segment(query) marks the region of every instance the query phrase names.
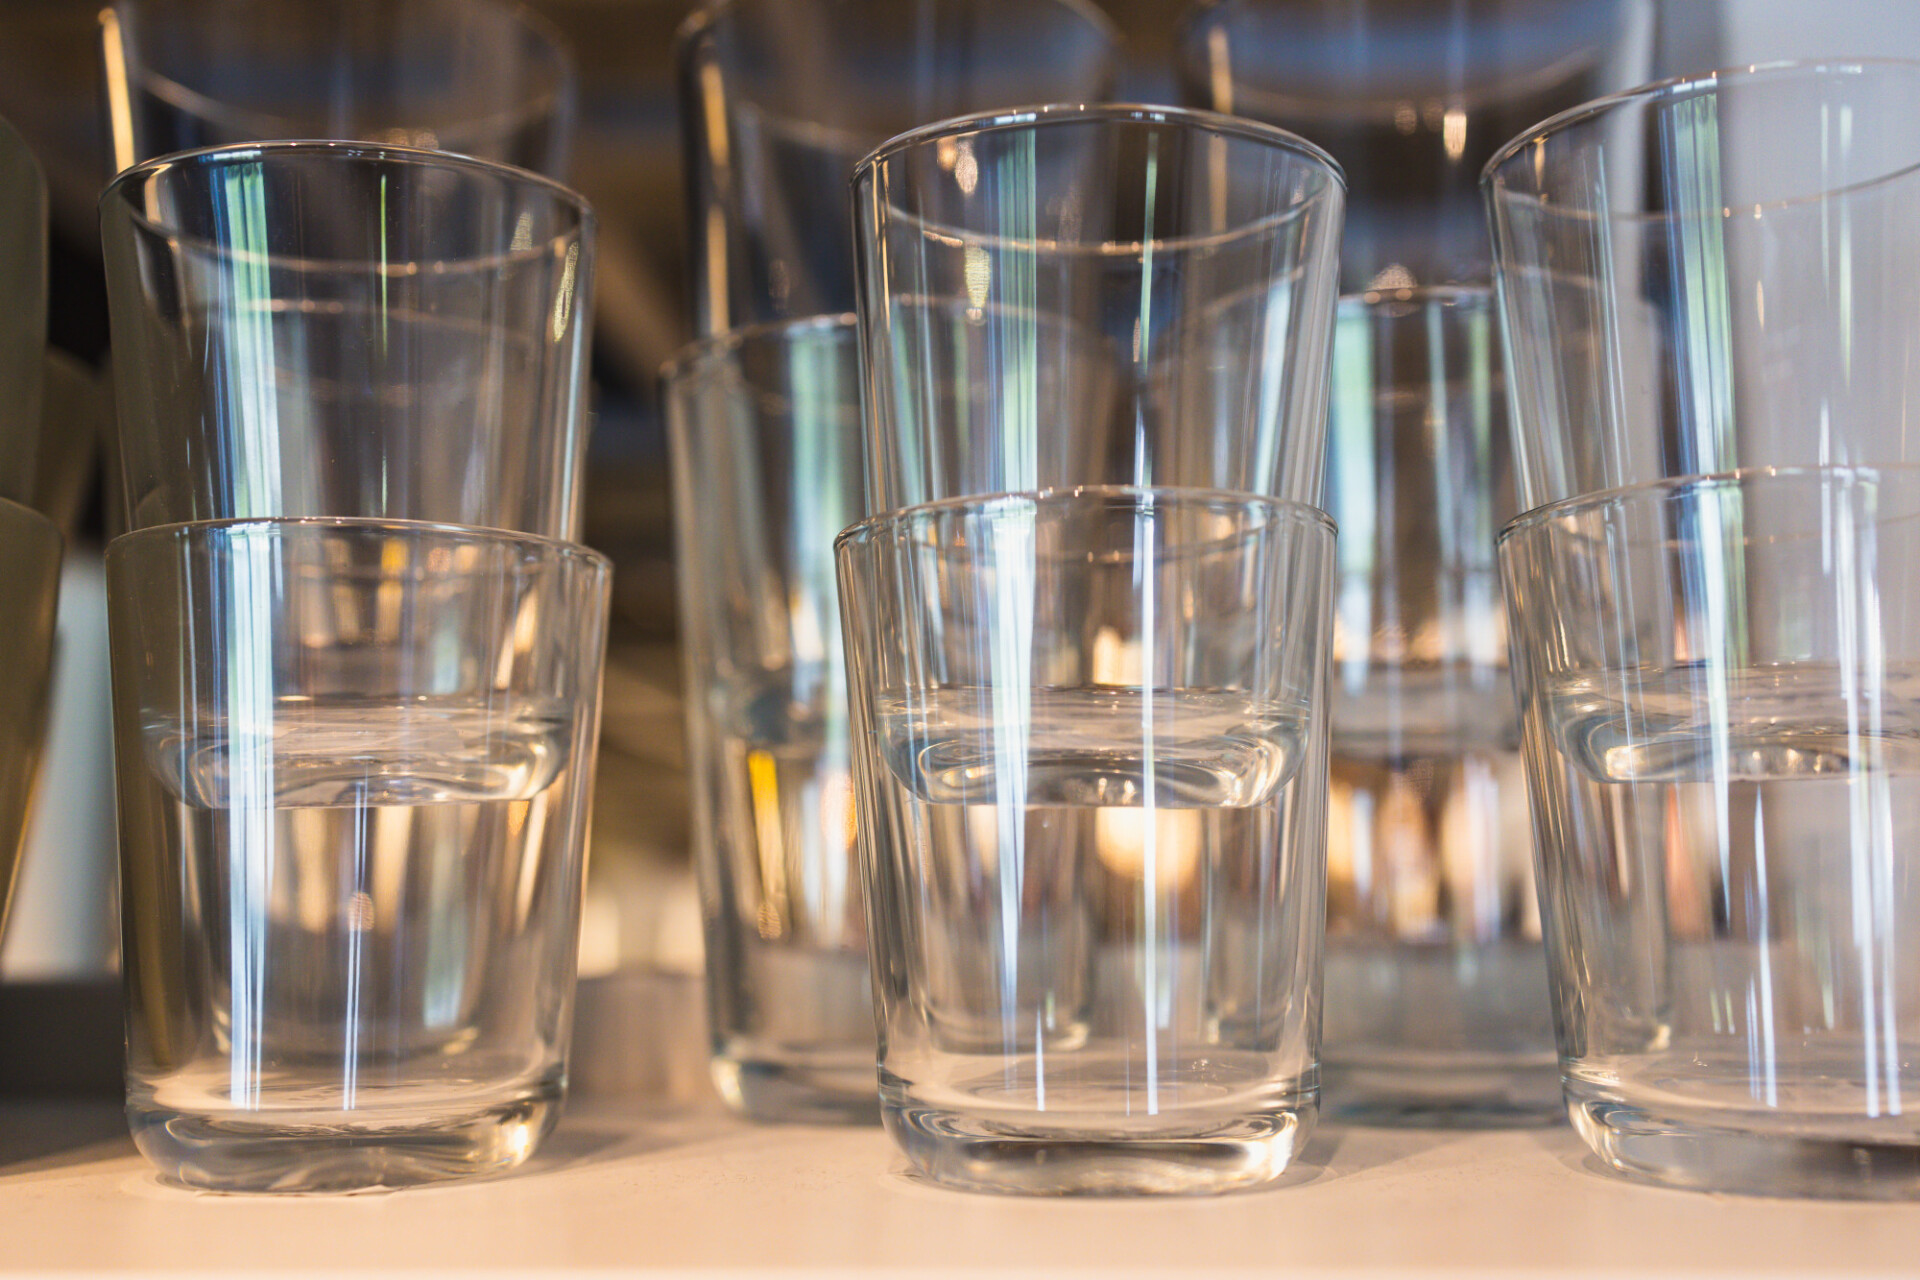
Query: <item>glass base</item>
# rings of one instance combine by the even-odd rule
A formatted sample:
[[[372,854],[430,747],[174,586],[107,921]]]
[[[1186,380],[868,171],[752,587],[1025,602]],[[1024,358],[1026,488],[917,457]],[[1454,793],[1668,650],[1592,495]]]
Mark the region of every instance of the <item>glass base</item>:
[[[883,1103],[882,1112],[886,1127],[917,1170],[939,1183],[964,1190],[1033,1195],[1196,1195],[1251,1188],[1273,1181],[1285,1171],[1312,1131],[1317,1111],[1310,1100],[1301,1108],[1214,1121],[1201,1131],[1129,1137],[1100,1132],[1022,1132],[1000,1122],[988,1122],[950,1111]]]
[[[1634,1178],[1683,1189],[1773,1196],[1905,1200],[1920,1197],[1920,1133],[1909,1142],[1875,1142],[1757,1129],[1760,1123],[1781,1124],[1781,1116],[1757,1117],[1755,1129],[1734,1129],[1703,1122],[1697,1117],[1652,1111],[1604,1098],[1578,1099],[1570,1085],[1567,1110],[1574,1127],[1600,1159],[1615,1170]]]
[[[712,1078],[721,1098],[736,1112],[757,1122],[820,1124],[875,1124],[881,1119],[874,1062],[870,1050],[865,1058],[853,1065],[781,1062],[716,1056],[711,1061]]]
[[[558,1121],[562,1091],[556,1087],[472,1116],[420,1125],[360,1123],[351,1125],[268,1123],[261,1113],[230,1113],[222,1116],[190,1115],[157,1108],[129,1106],[129,1123],[136,1146],[168,1179],[195,1189],[229,1192],[309,1193],[388,1189],[504,1171],[525,1162]]]
[[[1322,1068],[1322,1100],[1329,1116],[1347,1123],[1400,1127],[1509,1128],[1557,1124],[1566,1109],[1557,1063],[1498,1064],[1425,1063],[1355,1064],[1326,1061]]]

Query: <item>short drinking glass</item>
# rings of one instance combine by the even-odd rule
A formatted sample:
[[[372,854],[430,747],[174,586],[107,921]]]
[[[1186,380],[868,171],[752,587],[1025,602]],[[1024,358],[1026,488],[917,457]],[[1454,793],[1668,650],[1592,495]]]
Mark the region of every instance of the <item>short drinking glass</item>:
[[[116,171],[171,153],[271,139],[349,139],[449,151],[564,177],[574,119],[574,76],[570,56],[546,21],[511,0],[281,0],[269,6],[251,0],[116,0],[101,12],[107,93]]]
[[[483,530],[378,521],[226,521],[149,529],[116,538],[107,551],[128,1007],[128,1112],[137,1145],[171,1178],[217,1190],[325,1190],[408,1183],[508,1168],[526,1159],[555,1122],[564,1084],[609,580],[605,558],[578,546]]]
[[[1612,1168],[1667,1184],[1713,1190],[1911,1198],[1920,1192],[1920,1125],[1913,1106],[1920,1027],[1920,876],[1907,852],[1920,821],[1915,690],[1920,677],[1920,467],[1764,469],[1651,483],[1539,508],[1512,523],[1501,542],[1568,1113],[1585,1140]]]
[[[1325,676],[1334,531],[1322,512],[1299,504],[1201,490],[1092,488],[961,500],[898,511],[851,528],[838,544],[880,1040],[879,1079],[883,1119],[916,1168],[952,1186],[1031,1193],[1212,1191],[1273,1180],[1298,1151],[1316,1118],[1326,785]]]

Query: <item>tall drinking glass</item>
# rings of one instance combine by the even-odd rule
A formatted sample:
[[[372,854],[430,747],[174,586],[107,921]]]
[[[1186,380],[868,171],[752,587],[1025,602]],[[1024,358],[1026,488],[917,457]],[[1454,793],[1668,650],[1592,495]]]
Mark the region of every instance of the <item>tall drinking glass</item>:
[[[1325,684],[1334,530],[1318,509],[1246,495],[1178,489],[1092,488],[933,503],[876,517],[842,534],[838,549],[879,1027],[881,1114],[911,1162],[934,1179],[964,1188],[1034,1193],[1210,1191],[1269,1182],[1285,1169],[1316,1121],[1326,794]]]
[[[170,1178],[211,1189],[303,1191],[389,1186],[508,1168],[525,1160],[555,1123],[564,1087],[609,582],[606,559],[580,546],[495,531],[369,520],[250,520],[157,527],[116,538],[107,551],[128,1012],[128,1112],[136,1144]]]
[[[1088,0],[708,0],[685,22],[677,42],[688,189],[695,327],[701,335],[793,317],[851,312],[855,297],[845,185],[857,161],[884,140],[930,121],[1030,102],[1089,102],[1110,98],[1118,63],[1118,33]]]
[[[1495,551],[1495,532],[1513,515],[1514,499],[1495,308],[1488,290],[1442,289],[1343,298],[1337,322],[1326,509],[1340,527],[1333,664],[1325,1046],[1327,1104],[1343,1118],[1498,1124],[1558,1115],[1560,1094],[1532,867],[1532,851]]]
[[[1039,108],[945,122],[893,139],[861,163],[854,181],[869,431],[871,511],[967,495],[1092,484],[1220,488],[1316,503],[1321,498],[1326,377],[1343,194],[1339,169],[1312,145],[1268,126],[1174,108],[1116,106]]]
[[[1568,1112],[1589,1146],[1614,1169],[1676,1186],[1785,1195],[1831,1194],[1912,1199],[1920,1190],[1920,1126],[1912,1106],[1920,1028],[1920,879],[1908,854],[1920,820],[1915,689],[1920,677],[1920,467],[1767,468],[1646,483],[1535,509],[1512,524],[1501,541]]]
[[[343,143],[267,143],[177,156],[129,169],[107,188],[102,216],[129,527],[209,519],[320,516],[424,520],[577,538],[584,458],[593,217],[577,194],[522,170],[437,153]]]
[[[1326,147],[1348,175],[1349,203],[1341,255],[1343,291],[1487,282],[1491,255],[1475,181],[1495,149],[1525,128],[1588,100],[1644,82],[1651,70],[1654,0],[1227,0],[1200,0],[1189,8],[1180,35],[1179,70],[1183,102],[1292,129]]]
[[[703,893],[713,1074],[723,1098],[750,1117],[772,1120],[877,1120],[867,934],[855,858],[855,817],[833,537],[860,517],[863,474],[856,323],[842,315],[745,330],[696,343],[667,367],[664,390],[674,467],[686,707],[694,797],[696,855]]]
[[[1920,137],[1903,123],[1920,113],[1920,62],[1777,64],[1670,81],[1573,111],[1518,137],[1493,159],[1485,174],[1510,362],[1522,507],[1662,478],[1763,466],[1893,463],[1920,460],[1920,247]]]
[[[571,57],[547,23],[520,5],[499,0],[281,0],[268,6],[252,0],[115,0],[101,15],[115,171],[174,152],[274,139],[343,139],[443,150],[563,176],[570,144],[575,104]]]

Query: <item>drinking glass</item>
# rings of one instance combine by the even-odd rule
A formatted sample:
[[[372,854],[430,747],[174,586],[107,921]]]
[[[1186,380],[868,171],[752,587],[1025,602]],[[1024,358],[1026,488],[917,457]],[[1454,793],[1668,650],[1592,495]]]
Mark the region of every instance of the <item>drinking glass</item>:
[[[1611,1168],[1674,1186],[1783,1195],[1836,1194],[1910,1199],[1920,1191],[1920,1130],[1908,1098],[1920,1023],[1920,881],[1904,852],[1920,820],[1914,692],[1920,675],[1920,467],[1767,468],[1658,481],[1535,509],[1511,524],[1501,540],[1567,1108],[1584,1139]]]
[[[1178,64],[1183,102],[1292,129],[1326,147],[1348,175],[1349,199],[1341,256],[1343,291],[1487,282],[1491,267],[1485,220],[1475,184],[1484,163],[1503,142],[1549,116],[1648,79],[1653,49],[1654,0],[1292,0],[1201,0],[1189,7],[1180,32]]]
[[[46,732],[63,544],[58,528],[44,515],[17,503],[0,499],[0,568],[5,569],[0,590],[0,651],[7,653],[12,672],[0,685],[0,932],[2,934],[26,828],[34,780]]]
[[[1762,466],[1873,465],[1920,460],[1920,318],[1912,305],[1920,279],[1920,137],[1901,123],[1920,112],[1920,63],[1777,64],[1673,80],[1572,111],[1513,140],[1485,171],[1510,365],[1522,507],[1665,478]]]
[[[341,139],[445,150],[563,177],[574,123],[574,78],[570,56],[547,23],[525,8],[498,0],[284,0],[269,6],[250,0],[116,0],[101,13],[107,91],[115,171],[174,152],[274,139]]]
[[[869,437],[869,511],[964,496],[1091,484],[1218,488],[1317,503],[1321,494],[1326,376],[1343,193],[1338,168],[1312,145],[1264,125],[1165,107],[1042,108],[949,121],[893,139],[861,163],[854,180]]]
[[[879,1028],[882,1118],[914,1166],[937,1181],[965,1188],[1032,1193],[1194,1193],[1260,1184],[1281,1175],[1317,1118],[1320,964],[1325,914],[1326,666],[1334,529],[1318,509],[1254,496],[1189,489],[1089,488],[948,501],[889,513],[847,530],[837,545],[852,706],[856,782]]]
[[[422,520],[576,538],[580,527],[593,227],[592,212],[575,193],[527,172],[439,153],[344,143],[282,142],[173,156],[123,172],[102,197],[102,218],[129,527],[214,519],[325,516]]]
[[[673,459],[687,724],[694,793],[695,849],[703,894],[713,1075],[727,1103],[757,1120],[877,1120],[871,987],[854,843],[855,820],[845,677],[831,540],[859,517],[863,466],[856,329],[852,316],[805,318],[701,340],[668,365],[663,386]]]
[[[9,300],[0,310],[0,386],[8,389],[0,399],[0,501],[29,502],[35,494],[35,471],[40,435],[48,298],[48,195],[41,169],[29,145],[9,123],[0,119],[0,296]]]
[[[857,161],[886,139],[931,121],[1031,102],[1085,102],[1109,99],[1118,65],[1118,32],[1085,0],[710,0],[685,22],[676,42],[689,200],[690,263],[696,331],[703,335],[782,319],[854,310],[855,289],[845,185]]]
[[[502,532],[403,522],[313,519],[226,521],[150,528],[117,538],[107,550],[128,1016],[128,1112],[136,1144],[170,1179],[217,1190],[314,1191],[397,1185],[508,1168],[525,1160],[555,1123],[564,1086],[609,582],[605,558],[580,546]]]
[[[1495,308],[1485,289],[1435,289],[1343,298],[1337,318],[1326,509],[1339,526],[1332,668],[1325,1041],[1326,1099],[1346,1119],[1481,1124],[1538,1120],[1559,1113],[1560,1093],[1532,867],[1532,851],[1495,551],[1495,533],[1514,513],[1514,500]]]

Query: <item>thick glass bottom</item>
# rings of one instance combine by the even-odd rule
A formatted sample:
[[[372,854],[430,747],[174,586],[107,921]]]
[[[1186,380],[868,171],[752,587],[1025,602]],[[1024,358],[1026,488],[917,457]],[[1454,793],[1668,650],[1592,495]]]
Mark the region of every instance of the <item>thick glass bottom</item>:
[[[715,1055],[711,1064],[712,1078],[722,1099],[737,1113],[758,1122],[820,1124],[873,1124],[881,1120],[874,1063],[870,1050],[860,1061],[848,1063],[794,1062]]]
[[[1883,1141],[1817,1134],[1818,1118],[1754,1116],[1753,1127],[1731,1128],[1729,1113],[1716,1108],[1712,1119],[1671,1107],[1643,1108],[1610,1097],[1580,1097],[1580,1086],[1570,1081],[1566,1106],[1574,1127],[1604,1163],[1625,1175],[1670,1187],[1769,1196],[1904,1200],[1920,1197],[1920,1132]]]
[[[950,1111],[883,1101],[882,1114],[887,1128],[916,1169],[938,1183],[965,1190],[1032,1195],[1197,1195],[1251,1188],[1276,1180],[1288,1167],[1313,1128],[1317,1110],[1309,1098],[1300,1107],[1252,1115],[1210,1118],[1203,1128],[1159,1132],[1108,1132],[1089,1119],[1084,1128],[1035,1131]]]
[[[558,1085],[474,1115],[409,1123],[394,1120],[296,1123],[261,1112],[193,1115],[147,1106],[129,1105],[129,1123],[136,1146],[169,1179],[196,1189],[229,1192],[312,1193],[394,1188],[505,1171],[526,1161],[558,1121],[562,1093]]]
[[[1400,1062],[1341,1063],[1329,1060],[1322,1066],[1323,1102],[1329,1116],[1348,1123],[1402,1127],[1489,1128],[1525,1127],[1557,1124],[1565,1107],[1557,1062],[1512,1063],[1499,1061],[1465,1062],[1451,1056],[1446,1061],[1425,1061],[1416,1056]]]

